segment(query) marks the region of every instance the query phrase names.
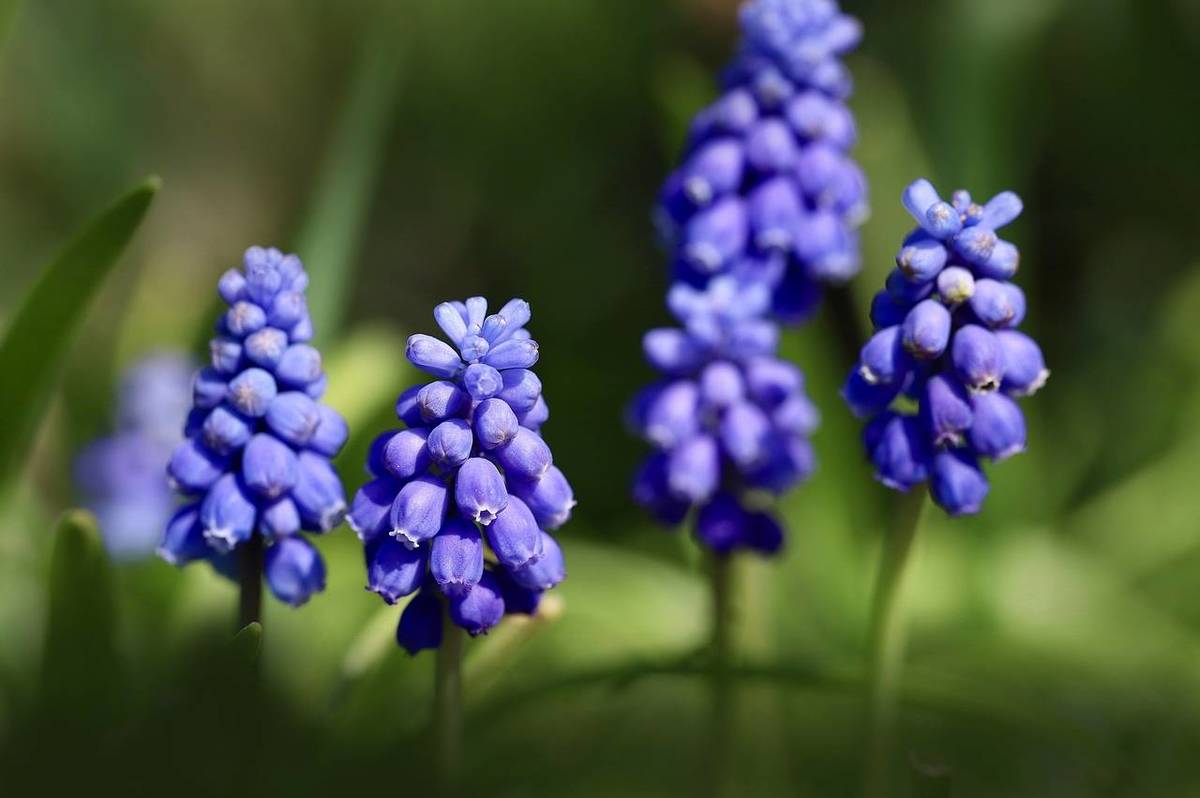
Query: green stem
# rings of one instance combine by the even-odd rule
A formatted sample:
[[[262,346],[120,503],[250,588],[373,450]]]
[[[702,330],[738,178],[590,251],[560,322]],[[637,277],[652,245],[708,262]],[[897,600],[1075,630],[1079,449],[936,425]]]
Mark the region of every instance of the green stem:
[[[880,563],[872,611],[870,649],[870,701],[869,742],[865,793],[868,798],[884,798],[888,793],[890,765],[894,757],[895,733],[895,713],[906,638],[906,629],[902,608],[903,585],[925,501],[925,488],[917,488],[896,497]]]
[[[249,540],[238,548],[240,554],[239,571],[240,596],[238,630],[242,630],[251,623],[257,622],[261,623],[263,554],[263,538],[255,533]]]
[[[731,555],[712,555],[710,566],[712,622],[711,629],[712,703],[709,761],[712,771],[710,786],[714,796],[723,796],[729,783],[735,717],[732,640],[734,620],[732,595],[733,567]]]
[[[445,798],[451,798],[458,794],[461,759],[462,709],[462,666],[465,631],[452,622],[448,612],[443,611],[443,640],[436,652],[436,662],[433,721],[436,751],[437,794]]]

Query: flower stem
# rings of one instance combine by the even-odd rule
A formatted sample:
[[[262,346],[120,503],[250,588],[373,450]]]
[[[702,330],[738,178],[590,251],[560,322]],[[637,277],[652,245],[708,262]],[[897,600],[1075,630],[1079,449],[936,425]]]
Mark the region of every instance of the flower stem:
[[[433,713],[433,723],[436,749],[437,795],[450,798],[457,795],[460,771],[462,720],[462,663],[465,631],[452,622],[448,612],[443,611],[443,640],[436,652],[435,688]]]
[[[711,627],[712,703],[709,761],[712,771],[710,782],[712,796],[724,796],[729,781],[734,733],[733,727],[735,712],[732,676],[733,655],[732,642],[734,619],[732,596],[733,569],[731,555],[713,554],[710,563],[710,576],[712,623]]]
[[[240,553],[239,570],[239,579],[240,591],[238,631],[255,622],[261,622],[263,553],[263,538],[255,533],[245,543],[237,548]]]
[[[903,584],[925,502],[926,490],[922,487],[896,496],[889,527],[884,543],[874,595],[871,624],[870,652],[869,743],[865,793],[868,798],[883,798],[888,794],[889,774],[895,741],[895,714],[897,694],[904,654],[906,631],[902,609]]]

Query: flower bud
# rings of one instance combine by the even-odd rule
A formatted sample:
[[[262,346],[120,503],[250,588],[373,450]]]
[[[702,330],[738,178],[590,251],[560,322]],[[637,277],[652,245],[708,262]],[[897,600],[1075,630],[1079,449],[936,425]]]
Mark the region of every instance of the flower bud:
[[[573,495],[573,490],[563,474],[557,467],[551,466],[541,478],[535,481],[515,480],[512,486],[514,493],[520,497],[530,509],[541,528],[550,530],[557,529],[567,521],[576,502]]]
[[[288,346],[288,338],[287,333],[280,329],[273,327],[265,327],[246,338],[243,349],[246,356],[249,361],[265,369],[274,369],[278,366],[281,359]]]
[[[436,338],[425,334],[416,334],[409,337],[406,349],[406,357],[415,366],[438,378],[455,378],[463,369],[463,364],[458,353],[451,346]]]
[[[325,590],[325,567],[319,552],[302,536],[292,536],[278,539],[266,549],[264,557],[264,574],[271,592],[281,601],[295,607],[303,605],[316,593]]]
[[[203,528],[203,534],[210,546],[221,552],[229,551],[250,538],[254,531],[256,520],[256,507],[240,485],[235,474],[226,474],[215,482],[206,495],[200,506],[200,521]]]
[[[541,395],[542,387],[540,380],[533,372],[526,369],[514,369],[502,372],[504,387],[497,396],[506,402],[518,416],[532,409]]]
[[[403,611],[397,629],[397,643],[411,655],[415,655],[422,650],[438,648],[441,644],[443,633],[442,605],[434,592],[428,588],[423,588],[408,604]]]
[[[938,293],[943,303],[951,307],[955,307],[971,299],[975,291],[976,282],[970,271],[960,266],[952,266],[946,268],[939,273],[936,280]]]
[[[290,498],[282,497],[262,509],[259,524],[263,533],[270,537],[279,537],[296,534],[302,529],[302,522],[298,508]]]
[[[457,625],[463,628],[472,636],[483,634],[498,623],[504,615],[505,607],[498,582],[492,574],[485,572],[479,582],[471,589],[464,594],[450,598],[448,607],[451,619]]]
[[[320,354],[316,349],[306,344],[298,343],[290,346],[283,352],[275,369],[275,376],[281,384],[289,388],[303,389],[322,378],[322,362]]]
[[[391,507],[400,489],[400,485],[389,476],[384,475],[366,483],[356,492],[347,517],[348,524],[362,541],[368,542],[391,529],[390,521]]]
[[[657,369],[666,373],[686,373],[695,368],[705,357],[705,348],[701,342],[683,330],[672,328],[660,328],[648,331],[643,338],[643,351],[648,362]]]
[[[540,535],[541,539],[541,554],[533,561],[521,567],[511,571],[512,578],[519,586],[532,591],[542,591],[550,589],[562,582],[566,576],[565,560],[560,546],[552,536],[543,531]]]
[[[259,497],[270,500],[277,499],[292,489],[298,478],[298,460],[293,450],[273,436],[265,433],[260,433],[253,436],[244,449],[242,464],[242,471],[245,484]]]
[[[1012,399],[1000,392],[992,392],[973,395],[972,400],[974,420],[969,433],[969,442],[976,452],[995,461],[1003,460],[1024,450],[1026,442],[1026,424],[1021,410]]]
[[[421,419],[426,423],[431,424],[450,418],[461,417],[469,410],[470,401],[469,396],[454,383],[442,380],[430,383],[421,388],[416,397]]]
[[[290,495],[300,511],[305,527],[320,532],[327,532],[339,525],[345,516],[346,504],[342,484],[335,470],[326,458],[310,452],[300,452],[297,458],[298,464],[297,479]]]
[[[206,367],[196,374],[193,383],[193,403],[196,408],[210,409],[221,403],[226,397],[228,384],[224,375],[210,367]]]
[[[198,559],[206,558],[212,551],[205,537],[199,514],[200,505],[196,503],[187,505],[178,509],[169,521],[157,552],[160,557],[172,565],[181,566]]]
[[[988,480],[968,452],[960,449],[951,449],[938,452],[933,457],[930,472],[930,489],[934,501],[952,516],[974,514],[980,510],[989,490]]]
[[[723,491],[715,495],[712,500],[700,509],[697,519],[695,533],[698,539],[711,550],[721,555],[728,554],[744,542],[749,520],[745,511],[733,496]]]
[[[737,403],[726,410],[721,419],[719,426],[719,438],[724,451],[739,469],[748,470],[760,463],[766,458],[769,442],[773,433],[768,416],[753,403],[743,401]]]
[[[692,267],[703,273],[715,273],[743,252],[748,234],[748,220],[745,206],[740,200],[731,197],[720,200],[692,216],[686,224],[685,238],[686,242],[682,255]]]
[[[716,489],[720,478],[720,468],[719,451],[716,441],[708,435],[699,434],[680,444],[670,452],[667,467],[667,482],[672,497],[692,503],[699,503],[709,498]]]
[[[540,428],[549,420],[549,407],[543,396],[539,396],[535,402],[534,406],[524,413],[518,416],[520,425],[535,432],[539,432]]]
[[[173,488],[183,493],[196,494],[206,491],[224,474],[228,467],[228,458],[216,454],[205,448],[197,438],[189,438],[178,444],[174,449],[167,467],[168,478]]]
[[[322,416],[318,404],[305,394],[297,391],[289,391],[277,395],[267,408],[265,418],[268,429],[284,441],[296,447],[306,447],[321,423]]]
[[[538,434],[522,427],[516,433],[510,441],[494,450],[494,455],[507,474],[512,474],[515,478],[536,479],[542,476],[552,463],[552,456],[549,448]]]
[[[244,446],[252,434],[252,425],[247,419],[226,405],[220,405],[209,412],[202,426],[203,444],[210,450],[220,455],[229,455]]]
[[[492,462],[481,457],[475,457],[464,462],[457,474],[455,484],[455,501],[460,514],[487,527],[505,509],[508,499],[505,480]]]
[[[1014,330],[1002,330],[995,334],[1003,352],[1004,368],[1002,388],[1006,393],[1018,397],[1032,395],[1044,385],[1049,376],[1041,350],[1035,342],[1026,335]]]
[[[444,469],[451,469],[465,462],[470,455],[474,440],[470,426],[461,419],[450,419],[437,425],[428,435],[426,446],[431,462]]]
[[[420,427],[397,431],[391,436],[384,445],[382,457],[383,465],[387,473],[402,480],[406,480],[426,471],[429,466],[430,458],[427,446],[428,430]]]
[[[976,391],[989,391],[997,389],[1000,385],[1004,374],[1004,353],[998,337],[993,333],[980,326],[968,324],[964,326],[955,333],[951,348],[951,359],[957,373],[967,387]]]
[[[944,374],[935,374],[926,381],[920,399],[920,420],[928,437],[935,447],[962,445],[964,434],[971,426],[973,419],[971,402],[962,386],[953,378]]]
[[[327,405],[319,404],[318,409],[320,421],[316,430],[309,442],[309,448],[327,457],[335,457],[341,450],[348,439],[349,433],[348,425],[342,416]]]
[[[977,319],[990,328],[1015,326],[1021,320],[1017,314],[1024,315],[1024,297],[1014,285],[984,278],[977,281],[974,294],[970,301],[970,307]]]
[[[946,307],[934,300],[928,299],[920,302],[908,313],[902,326],[902,340],[904,349],[915,357],[928,360],[940,357],[949,342],[951,331],[951,316]]]
[[[238,338],[242,338],[264,327],[266,323],[266,315],[263,309],[256,304],[246,301],[238,301],[232,305],[226,313],[223,320],[224,326],[229,333]]]
[[[491,366],[481,363],[474,363],[465,370],[463,377],[463,382],[470,396],[477,401],[483,401],[495,396],[503,387],[503,379],[500,372]]]
[[[367,590],[376,593],[389,605],[394,604],[401,598],[411,594],[419,588],[425,573],[426,553],[422,548],[410,549],[394,537],[382,535],[369,541],[365,548],[367,576]]]
[[[484,555],[482,539],[475,525],[462,519],[449,519],[433,540],[429,556],[430,572],[444,594],[453,597],[462,596],[481,580],[484,568]]]
[[[438,480],[424,475],[414,479],[403,486],[394,500],[390,515],[392,527],[390,534],[412,549],[416,548],[420,543],[433,537],[440,529],[445,519],[448,502],[447,487]]]
[[[907,371],[908,362],[901,344],[901,329],[897,326],[884,328],[875,333],[861,349],[859,360],[859,373],[868,384],[889,384],[897,381]]]
[[[483,359],[483,362],[501,371],[512,369],[529,369],[538,361],[538,346],[536,342],[530,339],[511,339],[502,342],[493,347]]]
[[[509,496],[505,508],[486,529],[487,540],[500,564],[512,571],[526,565],[541,555],[542,551],[541,532],[532,513],[522,500],[514,496]]]
[[[869,424],[863,433],[871,461],[875,468],[875,476],[881,483],[896,490],[905,491],[925,481],[927,476],[928,448],[924,442],[915,417],[898,415],[890,412],[880,415]]]
[[[516,435],[519,425],[517,417],[506,402],[498,398],[484,400],[474,411],[474,436],[484,450],[490,450],[508,443]]]

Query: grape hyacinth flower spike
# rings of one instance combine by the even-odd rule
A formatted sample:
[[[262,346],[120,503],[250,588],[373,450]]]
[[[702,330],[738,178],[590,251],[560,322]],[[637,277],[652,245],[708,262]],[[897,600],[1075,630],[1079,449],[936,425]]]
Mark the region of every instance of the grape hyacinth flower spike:
[[[741,283],[728,274],[713,280],[704,292],[681,283],[670,289],[668,304],[683,327],[651,329],[643,339],[644,356],[662,377],[636,397],[630,411],[632,426],[654,449],[635,478],[634,498],[660,522],[676,526],[695,510],[695,533],[699,543],[721,557],[742,549],[772,555],[783,545],[781,522],[767,509],[772,499],[810,476],[816,464],[809,439],[820,417],[805,393],[801,369],[777,357],[778,326],[762,316],[770,304],[770,290],[761,283]]]
[[[555,465],[540,429],[550,416],[539,379],[532,370],[540,351],[525,328],[531,316],[529,303],[515,298],[490,315],[486,299],[474,296],[463,302],[444,302],[435,308],[434,317],[447,340],[419,333],[408,338],[407,359],[435,379],[402,392],[396,404],[397,416],[405,427],[382,432],[371,446],[366,468],[372,478],[355,495],[348,520],[364,544],[368,587],[390,605],[412,594],[399,617],[397,643],[411,654],[436,648],[434,718],[436,769],[443,787],[454,782],[458,769],[463,634],[482,635],[508,615],[536,615],[544,593],[567,576],[562,550],[550,532],[566,523],[576,502],[566,477]]]
[[[1037,342],[1017,329],[1026,315],[1025,293],[1012,282],[1020,262],[1016,246],[1000,238],[997,231],[1020,216],[1023,204],[1016,194],[1003,191],[981,206],[964,190],[944,201],[928,180],[917,180],[903,192],[902,203],[919,225],[904,240],[884,289],[876,294],[870,311],[874,330],[847,379],[843,395],[854,414],[867,420],[862,440],[878,481],[901,493],[894,510],[877,581],[872,628],[871,746],[866,771],[868,796],[883,795],[893,747],[895,692],[902,660],[902,620],[896,606],[923,506],[926,484],[934,502],[953,517],[980,512],[990,487],[980,461],[1001,461],[1025,450],[1026,424],[1016,400],[1035,393],[1050,375]]]
[[[158,553],[169,562],[181,566],[195,560],[208,560],[223,573],[240,575],[243,597],[242,622],[257,620],[261,572],[274,596],[289,605],[300,606],[325,587],[325,568],[320,553],[300,532],[326,533],[341,523],[347,510],[342,482],[330,462],[348,439],[347,425],[338,413],[320,401],[326,385],[320,353],[309,344],[313,331],[305,299],[308,278],[298,257],[253,246],[244,255],[243,269],[230,269],[219,280],[218,291],[229,307],[219,320],[211,344],[212,364],[195,375],[192,408],[185,427],[186,440],[176,448],[167,469],[172,483],[189,502],[178,510],[168,525]]]
[[[875,332],[863,347],[843,392],[854,414],[869,420],[864,433],[865,449],[881,483],[903,492],[928,482],[933,500],[952,516],[979,512],[989,489],[980,461],[1001,461],[1024,450],[1026,442],[1025,421],[1016,400],[1036,392],[1049,377],[1039,345],[1017,329],[1025,317],[1025,294],[1011,281],[1018,267],[1017,248],[996,234],[1022,212],[1021,200],[1011,192],[1002,192],[981,207],[964,191],[955,192],[950,203],[942,200],[928,180],[918,180],[905,190],[902,201],[919,225],[905,240],[897,256],[897,267],[873,301],[871,315]],[[893,407],[901,397],[916,405],[915,413]]]
[[[538,359],[538,346],[525,329],[530,317],[529,303],[516,298],[489,315],[486,299],[477,297],[438,305],[433,314],[447,340],[419,333],[409,338],[406,355],[413,364],[436,379],[400,394],[396,414],[405,427],[381,433],[372,447],[366,467],[372,478],[355,495],[348,520],[365,545],[369,588],[389,604],[417,592],[403,610],[397,634],[399,644],[411,653],[440,646],[443,636],[442,614],[473,636],[485,633],[507,614],[533,614],[543,592],[557,585],[566,575],[562,552],[550,533],[568,520],[576,500],[540,432],[549,415],[539,379],[532,370]]]
[[[868,214],[865,175],[849,155],[857,137],[854,119],[846,105],[852,82],[840,58],[858,44],[862,27],[831,0],[748,0],[740,11],[743,40],[735,58],[724,74],[722,96],[695,117],[681,162],[662,187],[655,217],[672,258],[675,278],[702,287],[716,275],[731,273],[766,284],[772,291],[773,314],[784,323],[804,321],[815,310],[825,284],[841,284],[856,274],[861,263],[857,230]]]
[[[117,431],[111,436],[94,442],[81,452],[75,463],[75,480],[84,498],[84,505],[95,513],[107,550],[115,560],[132,560],[152,555],[159,543],[164,528],[174,509],[175,501],[165,471],[171,453],[182,438],[182,428],[190,408],[193,365],[187,357],[172,353],[161,353],[145,357],[127,370],[122,378],[118,393]]]

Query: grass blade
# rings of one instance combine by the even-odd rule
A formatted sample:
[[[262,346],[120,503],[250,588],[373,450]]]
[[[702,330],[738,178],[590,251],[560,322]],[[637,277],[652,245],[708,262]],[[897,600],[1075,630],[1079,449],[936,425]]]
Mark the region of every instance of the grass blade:
[[[400,48],[396,46],[391,26],[384,24],[365,44],[356,76],[350,90],[329,151],[325,159],[308,212],[295,243],[295,250],[304,262],[313,288],[308,295],[308,304],[319,341],[327,342],[338,331],[348,297],[354,262],[360,250],[378,174],[400,74]]]
[[[94,516],[84,511],[72,511],[63,516],[56,530],[51,565],[49,605],[41,680],[42,709],[58,718],[60,714],[81,721],[86,709],[99,710],[107,706],[108,698],[115,695],[114,682],[117,676],[115,645],[115,600],[110,566]]]
[[[6,421],[0,427],[0,484],[4,484],[23,460],[32,441],[60,368],[88,306],[136,231],[160,185],[159,178],[152,177],[127,194],[87,225],[45,269],[20,307],[0,345],[0,372],[5,375],[6,384],[21,388],[0,392],[0,417]]]

